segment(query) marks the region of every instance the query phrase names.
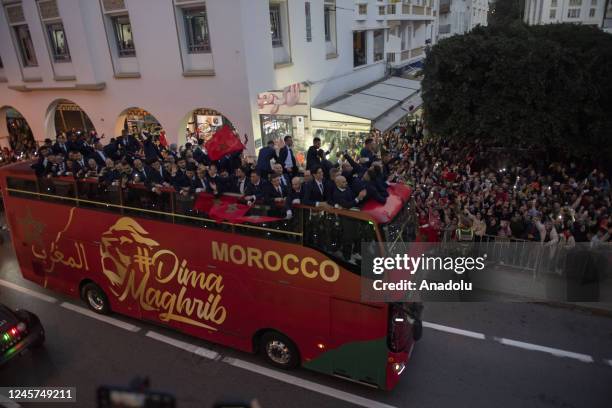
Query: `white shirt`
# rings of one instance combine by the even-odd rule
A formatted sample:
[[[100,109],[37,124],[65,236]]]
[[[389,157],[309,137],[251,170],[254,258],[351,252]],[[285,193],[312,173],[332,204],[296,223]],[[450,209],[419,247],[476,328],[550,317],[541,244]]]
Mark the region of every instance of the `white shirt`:
[[[292,169],[293,165],[292,155],[292,151],[290,147],[287,147],[288,152],[287,157],[285,161],[285,168],[288,169]]]

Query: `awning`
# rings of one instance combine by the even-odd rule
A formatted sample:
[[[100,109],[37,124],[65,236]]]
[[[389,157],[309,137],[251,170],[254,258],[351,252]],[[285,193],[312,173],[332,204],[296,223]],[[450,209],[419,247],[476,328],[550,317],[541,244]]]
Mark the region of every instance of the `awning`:
[[[330,121],[350,123],[370,124],[371,127],[383,132],[388,130],[397,124],[406,115],[411,112],[410,108],[417,109],[422,103],[420,92],[421,85],[420,81],[412,80],[399,77],[392,77],[349,93],[324,104],[311,108],[311,121]]]
[[[379,131],[384,132],[392,128],[406,116],[409,113],[400,106],[398,106],[390,111],[386,114],[377,120],[373,123],[373,127]]]

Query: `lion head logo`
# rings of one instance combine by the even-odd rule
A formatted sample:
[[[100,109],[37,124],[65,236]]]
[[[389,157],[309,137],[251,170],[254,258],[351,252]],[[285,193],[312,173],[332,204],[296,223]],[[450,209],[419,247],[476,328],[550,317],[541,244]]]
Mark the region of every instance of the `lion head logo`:
[[[122,217],[101,236],[100,250],[103,272],[110,281],[113,286],[117,285],[121,286],[124,282],[128,272],[132,265],[133,257],[145,249],[150,252],[152,248],[159,246],[159,243],[147,237],[148,232],[141,227],[136,221],[130,218]]]

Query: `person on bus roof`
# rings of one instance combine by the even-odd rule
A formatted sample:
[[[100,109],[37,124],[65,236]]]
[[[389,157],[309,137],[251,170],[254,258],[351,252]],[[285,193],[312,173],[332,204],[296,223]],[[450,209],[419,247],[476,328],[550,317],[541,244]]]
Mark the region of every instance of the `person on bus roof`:
[[[367,190],[363,189],[357,194],[350,189],[347,181],[345,177],[340,175],[335,177],[335,186],[333,192],[332,203],[337,207],[348,209],[359,206],[363,201],[367,194]]]
[[[331,201],[331,194],[333,186],[330,184],[329,180],[325,180],[323,168],[319,166],[312,169],[313,176],[313,180],[305,185],[304,186],[304,204],[311,206],[329,206],[328,202]]]
[[[261,204],[264,200],[267,181],[263,180],[260,174],[256,171],[252,171],[250,176],[251,182],[246,189],[244,198],[250,206],[256,203]]]

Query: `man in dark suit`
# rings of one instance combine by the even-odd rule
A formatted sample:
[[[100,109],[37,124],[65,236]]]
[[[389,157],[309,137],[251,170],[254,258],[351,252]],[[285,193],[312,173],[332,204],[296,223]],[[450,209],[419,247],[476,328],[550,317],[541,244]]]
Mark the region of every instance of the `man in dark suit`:
[[[240,152],[236,152],[229,155],[224,156],[218,161],[219,173],[227,172],[229,175],[234,174],[235,170],[239,168],[242,165],[241,160],[242,151]],[[194,155],[195,158],[195,152]]]
[[[265,204],[271,206],[271,210],[269,211],[269,215],[272,216],[279,217],[283,216],[283,211],[286,199],[288,195],[287,189],[282,186],[280,182],[280,176],[276,174],[271,176],[270,183],[267,185],[264,197]]]
[[[263,203],[265,195],[266,187],[267,182],[265,182],[257,171],[253,171],[250,176],[251,182],[248,186],[245,192],[245,199],[249,205],[258,204]]]
[[[298,177],[294,177],[291,184],[291,188],[288,194],[285,204],[286,214],[287,218],[291,218],[293,214],[293,210],[294,206],[302,203],[304,198],[304,191],[302,187],[302,180]]]
[[[261,149],[259,153],[255,169],[259,173],[261,177],[265,179],[272,172],[271,161],[273,160],[278,163],[278,157],[274,148],[274,143],[272,140],[268,142],[267,146]]]
[[[147,184],[150,182],[150,177],[152,173],[150,169],[147,169],[141,159],[136,159],[133,161],[134,173],[134,179],[140,182]]]
[[[80,133],[75,132],[71,132],[68,137],[68,141],[66,143],[66,148],[70,151],[77,151],[81,152],[81,154],[85,156],[87,152],[86,151],[86,146],[84,142],[80,136]]]
[[[155,159],[149,161],[149,164],[151,171],[150,179],[152,183],[167,186],[169,186],[171,181],[170,179],[171,177],[170,173],[166,170],[160,161]]]
[[[38,151],[39,156],[37,162],[31,165],[31,168],[34,170],[37,177],[43,177],[47,171],[51,164],[48,158],[51,152],[47,146],[41,146]]]
[[[159,140],[155,138],[155,137],[148,133],[144,133],[143,149],[146,160],[158,159],[162,157],[160,151],[158,144],[159,144]]]
[[[247,177],[247,169],[243,168],[244,167],[240,167],[235,170],[235,175],[230,177],[229,186],[229,191],[238,194],[245,195],[247,190],[250,183]]]
[[[207,166],[211,163],[210,159],[208,155],[204,150],[204,143],[205,143],[204,139],[199,139],[198,142],[197,146],[193,149],[193,158],[199,163],[203,164]]]
[[[172,171],[171,176],[172,184],[178,192],[179,191],[187,186],[190,186],[191,181],[187,176],[187,161],[183,158],[179,158],[176,165],[172,167]],[[195,171],[195,167],[193,170]]]
[[[84,176],[84,175],[87,170],[87,166],[80,151],[72,151],[73,160],[72,172],[75,178],[79,178]]]
[[[304,185],[304,204],[311,206],[329,206],[328,202],[331,200],[331,188],[328,181],[324,179],[324,174],[323,170],[319,165],[312,170],[313,176],[313,181]]]
[[[365,189],[367,194],[364,200],[365,201],[372,199],[376,201],[381,204],[386,204],[386,197],[381,194],[378,190],[375,183],[374,178],[376,174],[373,169],[369,169],[361,178],[354,181],[352,188],[354,192],[361,191]]]
[[[281,183],[282,187],[288,190],[290,188],[291,182],[291,178],[289,174],[283,172],[283,168],[281,164],[277,163],[272,166],[273,171],[272,175],[278,175]]]
[[[66,136],[62,133],[57,136],[57,138],[55,143],[53,146],[53,153],[57,155],[57,154],[61,154],[65,157],[67,156],[69,151],[67,145],[66,146],[67,141]]]
[[[94,147],[94,151],[90,156],[89,154],[88,159],[94,159],[99,166],[101,167],[105,165],[106,160],[108,156],[105,154],[104,149],[101,143],[97,142]]]
[[[195,178],[192,182],[191,189],[192,193],[196,193],[196,194],[204,192],[213,193],[212,189],[210,187],[207,177],[207,171],[201,167],[197,169]]]
[[[321,144],[321,140],[318,136],[313,139],[313,145],[309,147],[307,152],[306,163],[306,168],[312,171],[314,167],[321,165],[320,157],[318,152],[320,148]]]
[[[285,146],[280,149],[279,154],[279,162],[283,168],[283,172],[289,175],[289,177],[295,177],[298,173],[298,167],[296,159],[293,150],[293,142],[291,136],[285,136],[284,140]]]
[[[360,160],[361,164],[368,168],[372,165],[372,163],[379,160],[376,156],[374,152],[376,146],[372,138],[367,138],[365,141],[365,147],[361,149],[360,156]]]
[[[332,201],[334,206],[346,209],[348,209],[359,206],[363,201],[368,193],[363,189],[357,194],[349,188],[346,178],[343,176],[337,176],[335,180],[335,185],[333,193]]]
[[[353,219],[346,217],[340,217],[339,223],[340,227],[339,241],[343,257],[347,262],[357,263],[357,259],[360,259],[360,240],[358,224]],[[347,180],[342,176],[336,176],[333,197],[334,207],[339,208],[350,209],[359,206],[366,198],[367,193],[365,189],[362,190],[357,194],[348,187]]]
[[[224,192],[226,188],[224,180],[218,173],[217,165],[213,163],[208,168],[206,176],[208,186],[212,193],[218,195]]]
[[[122,135],[117,138],[117,144],[121,145],[120,149],[124,150],[128,155],[133,154],[139,149],[139,142],[135,139],[133,135],[129,134],[125,131],[122,131]]]

